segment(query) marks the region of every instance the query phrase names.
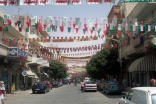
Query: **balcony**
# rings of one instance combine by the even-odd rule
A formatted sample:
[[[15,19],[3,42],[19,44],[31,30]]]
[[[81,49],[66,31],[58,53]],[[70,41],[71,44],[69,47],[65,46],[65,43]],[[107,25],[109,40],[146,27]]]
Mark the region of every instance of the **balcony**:
[[[150,12],[156,9],[156,4],[154,3],[137,3],[137,5],[135,7],[127,17],[127,18],[132,19],[130,21],[134,18],[138,18],[143,19],[143,17],[146,18],[147,17],[149,13],[152,13]]]
[[[137,47],[136,46],[135,48],[136,44],[140,44],[138,42],[139,38],[138,36],[138,38],[134,40],[132,39],[131,38],[130,45],[131,46],[122,47],[121,54],[122,57],[130,56],[134,56],[144,54],[144,47],[145,47],[150,43],[149,39],[143,39],[144,41],[145,42]]]
[[[0,56],[7,56],[8,54],[8,47],[2,43],[0,43]]]

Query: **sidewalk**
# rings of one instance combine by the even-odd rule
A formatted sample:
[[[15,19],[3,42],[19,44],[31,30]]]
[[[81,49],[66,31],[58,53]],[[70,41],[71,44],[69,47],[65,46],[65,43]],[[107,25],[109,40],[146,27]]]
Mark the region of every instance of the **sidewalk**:
[[[32,90],[30,89],[28,90],[23,91],[25,90],[20,90],[13,92],[15,93],[9,93],[12,94],[29,94],[27,93],[31,94],[32,92]]]

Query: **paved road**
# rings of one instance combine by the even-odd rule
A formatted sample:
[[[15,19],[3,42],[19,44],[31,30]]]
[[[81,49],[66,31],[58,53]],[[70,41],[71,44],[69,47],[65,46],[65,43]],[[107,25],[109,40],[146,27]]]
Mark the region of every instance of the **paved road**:
[[[121,96],[122,95],[111,95],[107,96],[99,92],[86,92],[82,93],[80,89],[80,85],[76,86],[76,87],[72,84],[70,85],[65,85],[59,88],[54,88],[49,92],[46,94],[32,94],[27,92],[19,94],[7,94],[6,97],[5,104],[119,104],[117,103]]]

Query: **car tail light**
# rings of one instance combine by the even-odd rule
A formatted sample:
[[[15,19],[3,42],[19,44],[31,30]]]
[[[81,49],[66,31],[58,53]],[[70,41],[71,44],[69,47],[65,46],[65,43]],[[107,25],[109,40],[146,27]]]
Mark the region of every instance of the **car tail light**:
[[[108,88],[112,88],[112,86],[108,86]]]

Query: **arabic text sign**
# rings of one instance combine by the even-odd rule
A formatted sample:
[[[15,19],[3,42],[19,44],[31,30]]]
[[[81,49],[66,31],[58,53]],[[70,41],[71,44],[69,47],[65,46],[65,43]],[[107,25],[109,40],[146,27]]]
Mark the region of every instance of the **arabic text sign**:
[[[28,53],[21,50],[22,49],[14,48],[9,48],[9,57],[26,57],[24,58],[28,57]]]

